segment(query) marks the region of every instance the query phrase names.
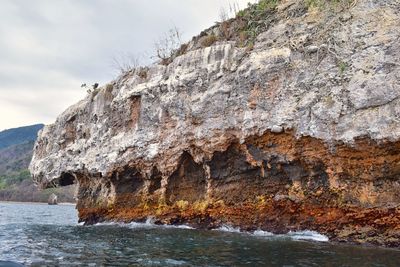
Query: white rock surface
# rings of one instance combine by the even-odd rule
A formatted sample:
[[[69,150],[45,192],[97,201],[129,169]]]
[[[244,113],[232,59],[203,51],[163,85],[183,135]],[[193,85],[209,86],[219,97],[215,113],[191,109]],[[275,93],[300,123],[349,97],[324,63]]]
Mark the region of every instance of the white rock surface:
[[[86,172],[107,174],[117,167],[132,163],[143,173],[148,173],[155,165],[165,176],[175,170],[180,155],[185,151],[191,153],[198,162],[215,152],[226,149],[229,143],[236,140],[243,141],[248,137],[262,134],[267,131],[280,132],[286,129],[293,129],[299,135],[306,135],[332,142],[338,141],[351,142],[357,137],[365,136],[378,140],[399,140],[400,133],[400,9],[398,1],[376,1],[360,0],[345,16],[307,13],[298,17],[286,17],[291,8],[276,13],[278,20],[258,37],[253,50],[236,47],[233,42],[219,42],[212,46],[191,51],[178,57],[168,66],[154,65],[150,67],[145,80],[132,72],[124,75],[72,106],[59,116],[56,122],[45,127],[39,136],[30,168],[35,180],[44,187],[64,173]]]

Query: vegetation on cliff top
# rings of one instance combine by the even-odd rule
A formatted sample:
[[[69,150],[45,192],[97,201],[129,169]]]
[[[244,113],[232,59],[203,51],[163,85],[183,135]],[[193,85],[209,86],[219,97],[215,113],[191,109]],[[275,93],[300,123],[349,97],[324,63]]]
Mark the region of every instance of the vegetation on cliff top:
[[[183,55],[189,51],[197,49],[211,46],[218,42],[233,41],[236,46],[245,48],[249,51],[253,49],[256,39],[260,33],[265,32],[273,23],[279,19],[279,15],[277,9],[283,0],[259,0],[255,3],[248,3],[247,8],[240,10],[237,4],[232,5],[229,13],[223,9],[220,15],[220,22],[210,28],[203,31],[197,36],[193,37],[191,41],[183,44],[181,38],[182,34],[178,28],[174,27],[167,32],[155,43],[154,48],[155,57],[161,65],[168,65],[177,57]],[[357,0],[303,0],[301,1],[288,1],[282,9],[282,11],[294,5],[296,7],[284,16],[288,18],[301,16],[308,12],[315,12],[331,10],[337,13],[347,9],[355,4]],[[149,68],[141,65],[138,58],[130,56],[126,56],[120,59],[114,58],[114,64],[123,76],[130,74],[136,75],[143,80],[147,80]]]
[[[240,46],[252,46],[257,36],[262,32],[267,30],[268,28],[276,19],[275,12],[281,0],[260,0],[254,4],[249,3],[247,8],[237,12],[235,17],[231,19],[223,21],[219,26],[220,35],[217,37],[222,41],[236,41],[236,44]],[[298,5],[289,15],[294,17],[302,15],[311,10],[334,10],[338,11],[349,8],[353,4],[354,0],[306,0],[302,1],[294,2],[288,4],[284,9],[293,5]]]

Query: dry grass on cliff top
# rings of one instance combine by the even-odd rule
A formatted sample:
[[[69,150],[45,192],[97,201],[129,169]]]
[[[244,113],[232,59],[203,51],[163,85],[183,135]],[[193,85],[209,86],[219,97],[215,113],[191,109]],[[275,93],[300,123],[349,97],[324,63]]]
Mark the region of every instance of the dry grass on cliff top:
[[[214,26],[201,32],[198,36],[193,37],[191,41],[187,43],[181,44],[179,31],[176,27],[170,31],[174,34],[168,34],[155,44],[156,48],[156,53],[162,65],[169,65],[175,58],[184,54],[189,51],[207,47],[219,42],[233,41],[239,47],[243,47],[250,51],[252,50],[257,37],[260,33],[264,32],[273,24],[282,19],[289,19],[292,17],[299,17],[307,13],[333,12],[339,13],[350,8],[356,4],[358,0],[303,0],[299,1],[291,0],[261,0],[253,4],[249,3],[247,8],[236,12],[235,17],[228,19],[227,16],[223,17],[223,21],[219,22]],[[123,76],[130,73],[138,75],[143,80],[147,80],[148,76],[148,67],[141,67],[137,64],[134,65],[117,62]]]
[[[192,45],[186,44],[181,45],[179,49],[174,52],[172,57],[167,62],[172,62],[173,58],[181,55],[187,52],[189,47],[192,46],[191,50],[203,47],[208,47],[219,41],[234,41],[238,47],[245,47],[251,50],[258,35],[267,30],[269,26],[281,19],[288,19],[291,17],[298,17],[310,12],[332,12],[339,13],[350,8],[356,4],[358,0],[306,0],[300,1],[286,0],[260,0],[256,3],[252,4],[249,3],[246,9],[240,10],[236,13],[234,18],[226,19],[214,26],[204,31],[192,39]],[[293,6],[289,12],[286,10]]]

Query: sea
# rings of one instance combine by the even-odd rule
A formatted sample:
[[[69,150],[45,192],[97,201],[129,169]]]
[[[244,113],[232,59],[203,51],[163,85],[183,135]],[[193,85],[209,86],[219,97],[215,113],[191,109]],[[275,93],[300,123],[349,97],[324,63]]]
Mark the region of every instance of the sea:
[[[150,218],[144,223],[103,223],[91,226],[84,226],[78,223],[77,212],[73,205],[56,205],[0,202],[0,261],[9,261],[28,266],[286,266],[400,266],[400,250],[332,243],[327,237],[312,231],[293,232],[283,235],[276,235],[259,230],[254,232],[243,232],[228,225],[216,230],[197,230],[185,225],[177,226],[159,226],[154,224]]]

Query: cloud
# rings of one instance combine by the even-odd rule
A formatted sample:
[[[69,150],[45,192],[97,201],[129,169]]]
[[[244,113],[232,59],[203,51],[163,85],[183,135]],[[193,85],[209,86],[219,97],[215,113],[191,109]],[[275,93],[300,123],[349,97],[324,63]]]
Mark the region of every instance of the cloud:
[[[85,90],[79,87],[81,83],[90,84],[96,82],[104,83],[113,79],[117,73],[112,63],[113,58],[127,54],[138,55],[152,55],[154,42],[171,27],[176,26],[183,31],[185,41],[189,39],[218,20],[221,7],[229,7],[229,4],[235,2],[244,7],[248,1],[212,0],[154,0],[150,1],[132,0],[37,0],[33,1],[17,0],[1,0],[0,5],[0,105],[0,130],[7,128],[37,123],[51,123],[66,108],[85,96]]]

